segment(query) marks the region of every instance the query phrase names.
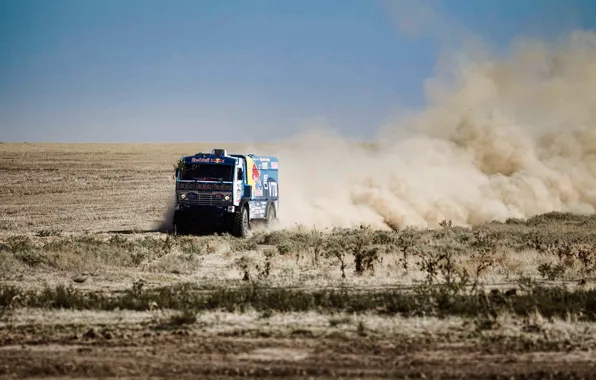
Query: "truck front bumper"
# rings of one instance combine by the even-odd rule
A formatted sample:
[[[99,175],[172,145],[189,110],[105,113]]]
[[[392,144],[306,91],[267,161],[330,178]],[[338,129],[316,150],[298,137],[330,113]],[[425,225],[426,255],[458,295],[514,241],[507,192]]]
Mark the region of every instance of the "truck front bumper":
[[[223,212],[226,213],[234,213],[236,210],[236,206],[232,205],[196,205],[183,202],[180,203],[176,203],[174,209],[178,211],[197,213]]]
[[[205,227],[219,227],[231,221],[235,210],[235,206],[210,206],[177,204],[175,210],[175,223],[183,223],[187,225],[193,225]]]

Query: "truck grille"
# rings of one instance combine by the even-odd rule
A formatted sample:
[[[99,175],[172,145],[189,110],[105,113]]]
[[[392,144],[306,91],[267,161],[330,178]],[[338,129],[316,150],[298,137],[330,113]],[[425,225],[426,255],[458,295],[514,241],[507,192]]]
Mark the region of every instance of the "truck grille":
[[[194,198],[187,198],[182,201],[184,204],[195,205],[220,206],[229,202],[220,197],[215,197],[214,194],[199,194]]]

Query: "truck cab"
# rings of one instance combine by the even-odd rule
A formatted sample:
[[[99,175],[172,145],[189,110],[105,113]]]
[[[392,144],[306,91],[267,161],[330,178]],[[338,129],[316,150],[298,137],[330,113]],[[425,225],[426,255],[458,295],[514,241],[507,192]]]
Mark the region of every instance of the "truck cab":
[[[176,198],[174,218],[173,222],[176,233],[182,234],[210,230],[228,232],[237,237],[245,237],[254,221],[262,221],[268,226],[277,219],[279,207],[278,158],[270,156],[259,156],[252,154],[230,154],[224,149],[214,149],[209,153],[197,153],[191,156],[181,156],[176,169]]]

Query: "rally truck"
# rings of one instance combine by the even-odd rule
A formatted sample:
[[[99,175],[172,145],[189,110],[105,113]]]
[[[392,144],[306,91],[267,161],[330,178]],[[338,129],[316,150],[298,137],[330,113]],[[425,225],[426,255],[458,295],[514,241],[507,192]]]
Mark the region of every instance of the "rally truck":
[[[179,159],[175,174],[176,184],[176,200],[174,210],[173,225],[174,233],[181,234],[218,230],[222,232],[228,232],[237,237],[245,237],[254,221],[269,225],[276,221],[279,208],[278,168],[279,163],[277,157],[248,154],[230,154],[224,149],[214,149],[209,153],[197,153],[191,156],[183,156]]]

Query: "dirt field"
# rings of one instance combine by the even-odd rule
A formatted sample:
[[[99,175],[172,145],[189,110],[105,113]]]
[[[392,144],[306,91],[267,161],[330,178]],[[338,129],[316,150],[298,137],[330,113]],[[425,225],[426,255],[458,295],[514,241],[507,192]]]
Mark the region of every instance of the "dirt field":
[[[4,378],[265,378],[269,377],[302,378],[596,378],[596,292],[593,285],[596,268],[596,216],[553,213],[470,228],[446,226],[435,230],[378,231],[366,228],[317,231],[300,227],[291,230],[257,231],[245,241],[226,236],[179,237],[157,232],[173,188],[173,164],[180,155],[210,149],[213,145],[118,145],[0,144],[0,376]],[[229,146],[241,152],[251,147]]]

